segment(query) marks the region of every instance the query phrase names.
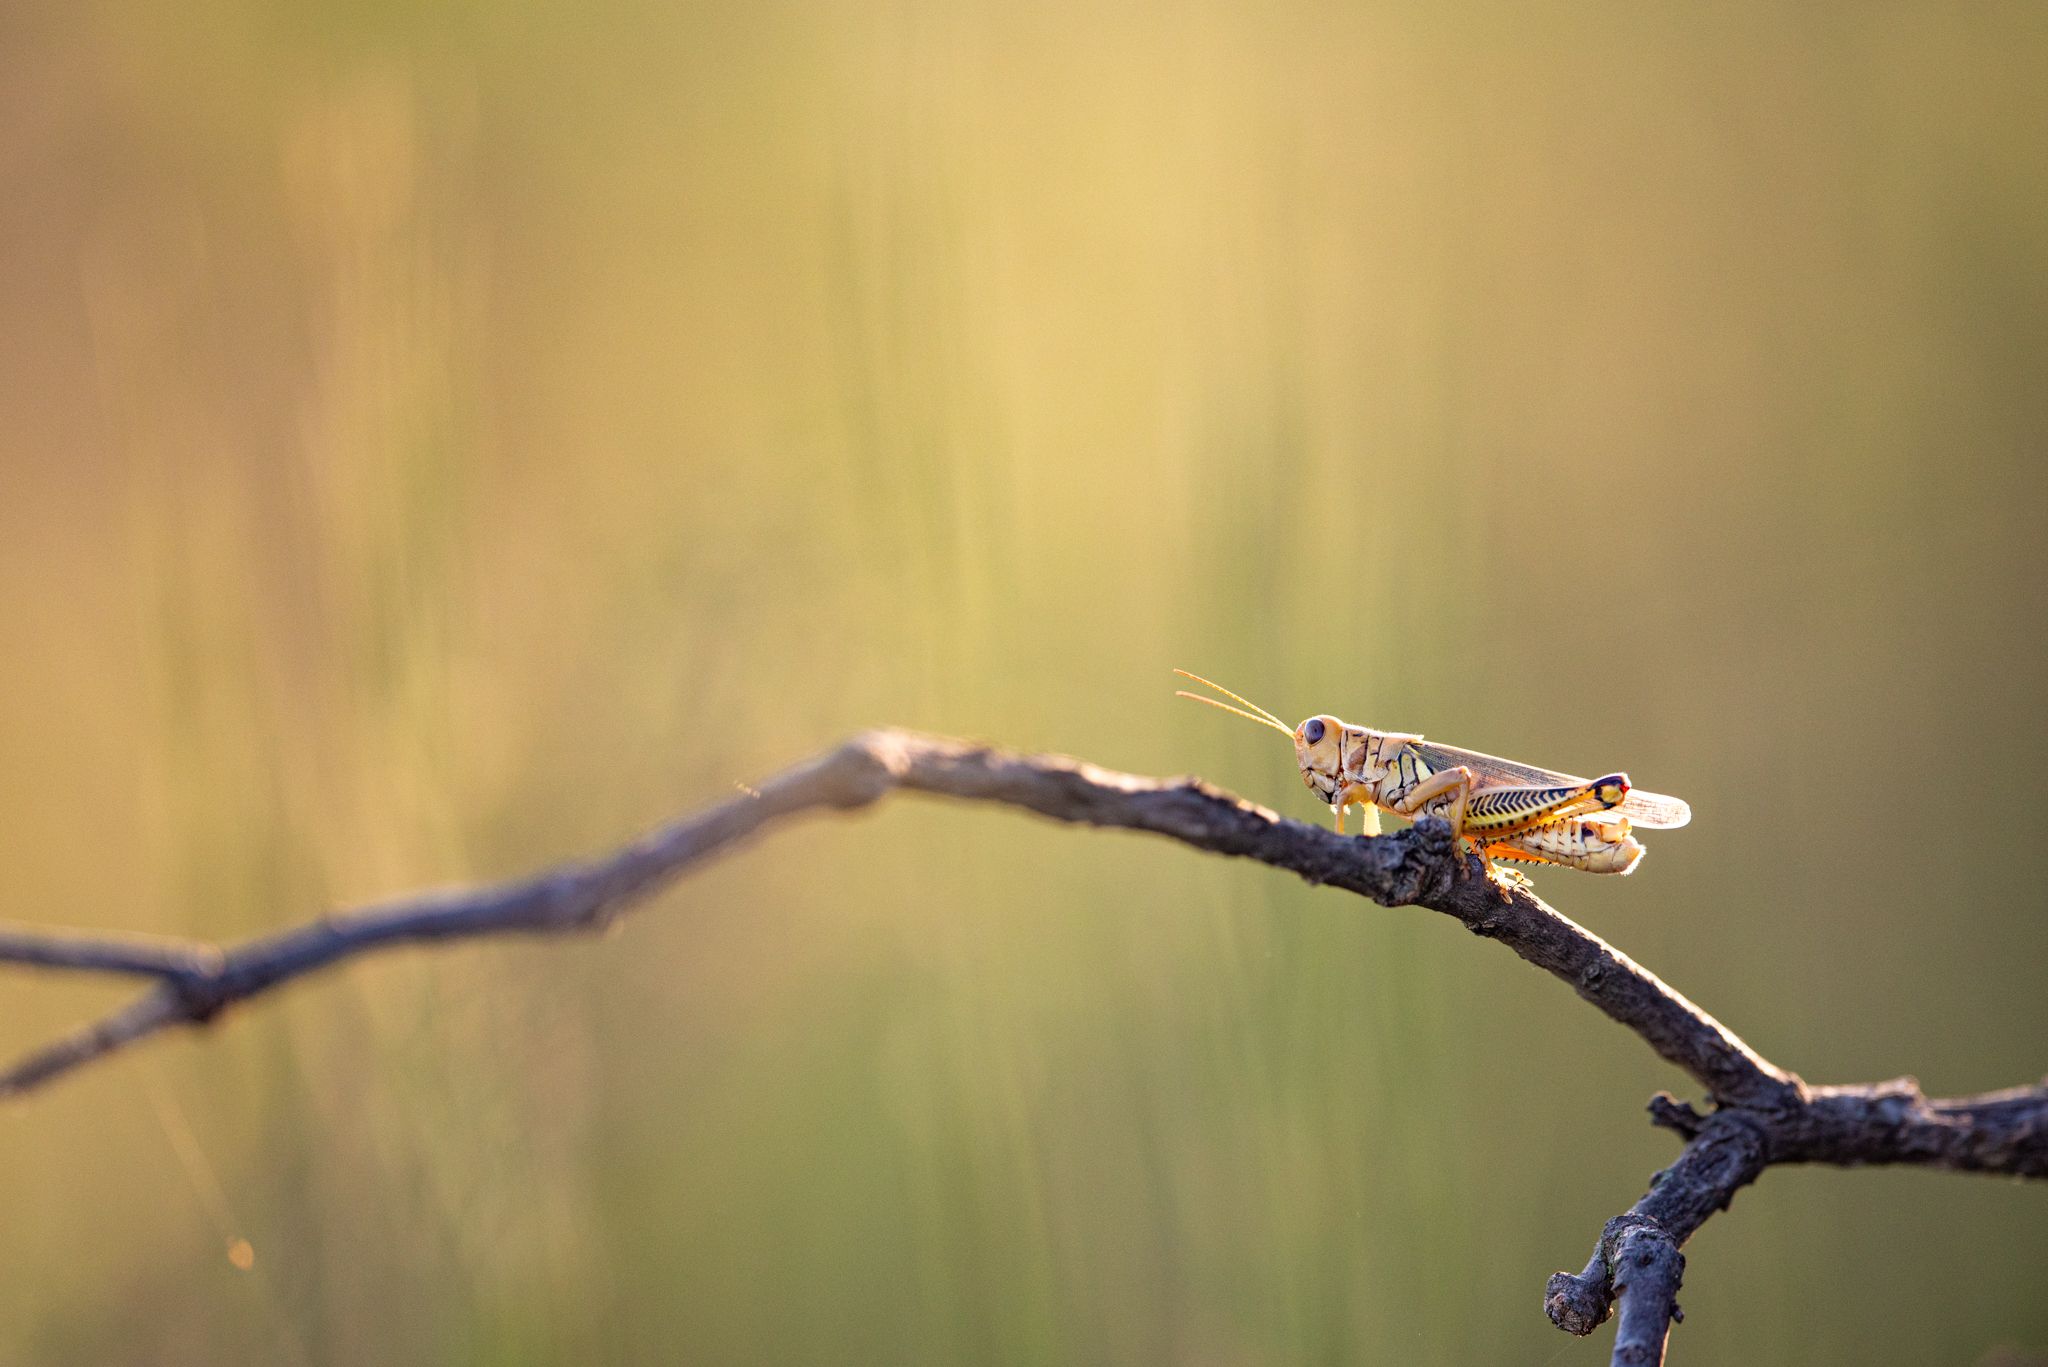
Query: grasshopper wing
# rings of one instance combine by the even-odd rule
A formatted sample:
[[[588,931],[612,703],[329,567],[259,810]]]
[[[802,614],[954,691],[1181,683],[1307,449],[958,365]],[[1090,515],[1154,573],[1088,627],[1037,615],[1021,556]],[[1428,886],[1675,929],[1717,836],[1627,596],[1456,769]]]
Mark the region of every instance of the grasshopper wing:
[[[1632,788],[1627,797],[1617,810],[1638,826],[1651,829],[1676,829],[1686,825],[1692,820],[1689,804],[1675,797]]]
[[[1588,782],[1583,778],[1435,742],[1421,741],[1414,746],[1434,771],[1463,766],[1469,768],[1482,785],[1521,786],[1573,786]],[[1617,810],[1638,825],[1651,829],[1674,829],[1687,825],[1691,818],[1689,805],[1677,798],[1633,788]]]

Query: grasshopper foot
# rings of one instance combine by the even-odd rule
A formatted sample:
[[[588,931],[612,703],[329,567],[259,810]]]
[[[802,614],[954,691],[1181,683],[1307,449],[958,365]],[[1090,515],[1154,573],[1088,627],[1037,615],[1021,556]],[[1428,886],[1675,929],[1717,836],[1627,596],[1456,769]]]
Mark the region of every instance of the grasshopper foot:
[[[1532,886],[1529,879],[1517,869],[1496,863],[1491,855],[1489,847],[1485,842],[1469,837],[1463,837],[1470,842],[1472,853],[1479,857],[1484,875],[1491,882],[1508,889],[1525,889]]]

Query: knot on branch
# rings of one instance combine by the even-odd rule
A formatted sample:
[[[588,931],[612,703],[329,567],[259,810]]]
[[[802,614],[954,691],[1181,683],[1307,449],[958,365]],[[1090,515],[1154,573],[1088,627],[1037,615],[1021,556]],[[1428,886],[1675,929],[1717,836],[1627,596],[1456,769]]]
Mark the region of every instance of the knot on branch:
[[[1922,1113],[1926,1109],[1927,1099],[1917,1078],[1909,1074],[1870,1085],[1870,1096],[1877,1116],[1888,1123],[1899,1124]]]
[[[1632,1280],[1652,1269],[1662,1269],[1672,1272],[1674,1289],[1676,1284],[1676,1273],[1683,1270],[1684,1260],[1673,1234],[1653,1218],[1637,1213],[1631,1213],[1613,1218],[1603,1230],[1602,1244],[1607,1252],[1607,1267],[1609,1279],[1616,1294],[1625,1291]]]
[[[1553,1273],[1547,1284],[1544,1305],[1545,1314],[1559,1328],[1577,1336],[1589,1335],[1606,1319],[1611,1310],[1612,1294],[1604,1264],[1596,1274],[1592,1269],[1577,1275],[1561,1271]]]
[[[1315,886],[1330,885],[1360,894],[1384,906],[1437,905],[1446,900],[1458,874],[1457,851],[1447,822],[1427,816],[1408,829],[1384,836],[1341,836],[1299,822],[1268,818],[1250,833],[1250,843],[1240,851],[1281,863]]]
[[[838,807],[853,808],[869,805],[886,794],[909,768],[911,761],[906,737],[902,733],[885,728],[858,733],[820,762],[816,776],[826,804]]]
[[[164,980],[165,989],[175,998],[182,1017],[196,1024],[208,1024],[227,1005],[234,995],[223,967],[210,970],[196,969],[167,976]]]
[[[1688,1140],[1696,1138],[1708,1119],[1690,1103],[1678,1100],[1668,1092],[1660,1091],[1651,1098],[1647,1108],[1654,1126],[1672,1130]]]
[[[1674,1300],[1686,1264],[1675,1236],[1656,1219],[1632,1210],[1607,1221],[1588,1267],[1581,1273],[1554,1272],[1546,1286],[1545,1313],[1557,1327],[1578,1336],[1588,1335],[1609,1317],[1615,1302],[1625,1291],[1634,1290],[1639,1298],[1664,1301],[1669,1307],[1667,1318],[1681,1319]],[[1643,1297],[1644,1290],[1655,1290],[1655,1296]]]
[[[1380,869],[1380,887],[1371,895],[1385,906],[1426,903],[1446,898],[1460,871],[1457,845],[1448,822],[1439,817],[1426,816],[1390,840],[1369,843],[1387,848],[1392,857]]]

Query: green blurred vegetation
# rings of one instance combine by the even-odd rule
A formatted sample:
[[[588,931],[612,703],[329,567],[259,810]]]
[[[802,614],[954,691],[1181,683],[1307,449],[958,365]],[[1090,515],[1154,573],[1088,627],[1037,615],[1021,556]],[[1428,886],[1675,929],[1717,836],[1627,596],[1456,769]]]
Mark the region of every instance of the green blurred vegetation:
[[[13,5],[0,19],[0,916],[231,939],[421,885],[496,877],[600,846],[872,723],[897,722],[1212,779],[1313,818],[1276,738],[1172,699],[1172,664],[1211,674],[1288,716],[1319,710],[1684,794],[1699,814],[1627,880],[1545,875],[1541,889],[1793,1069],[1834,1082],[1913,1072],[1943,1093],[2014,1084],[2043,1072],[2047,514],[2048,28],[2037,5],[860,5]],[[597,944],[468,948],[367,962],[5,1109],[0,1358],[21,1362],[1530,1363],[1605,1361],[1542,1320],[1539,1293],[1673,1151],[1639,1107],[1680,1078],[1552,981],[1451,926],[1157,844],[909,801],[741,854]],[[1775,1171],[1694,1243],[1680,1362],[1971,1362],[2000,1342],[2048,1351],[2048,1190],[1920,1173]],[[3,1043],[24,1048],[128,989],[11,971]]]

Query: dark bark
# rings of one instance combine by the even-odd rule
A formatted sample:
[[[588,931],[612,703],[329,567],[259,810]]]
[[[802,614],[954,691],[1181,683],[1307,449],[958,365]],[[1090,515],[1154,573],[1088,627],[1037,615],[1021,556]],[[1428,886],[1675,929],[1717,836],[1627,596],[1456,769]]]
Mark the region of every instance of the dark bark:
[[[1528,891],[1485,878],[1477,858],[1460,856],[1446,824],[1432,817],[1386,838],[1346,837],[1282,817],[1193,779],[1161,780],[1122,774],[1061,756],[1022,755],[914,732],[867,732],[733,800],[674,822],[605,856],[493,887],[433,894],[318,920],[225,950],[201,942],[60,933],[0,925],[0,961],[155,978],[156,986],[121,1010],[24,1058],[0,1075],[0,1095],[24,1092],[168,1027],[209,1023],[229,1007],[350,957],[397,944],[512,934],[591,932],[703,861],[797,812],[864,807],[895,789],[1017,806],[1058,821],[1152,832],[1210,852],[1253,859],[1391,906],[1418,905],[1449,915],[1558,978],[1697,1082],[1715,1106],[1705,1113],[1662,1094],[1651,1102],[1652,1120],[1686,1138],[1680,1155],[1630,1211],[1608,1222],[1584,1272],[1551,1277],[1545,1309],[1562,1329],[1588,1334],[1620,1304],[1614,1362],[1661,1363],[1685,1264],[1680,1248],[1698,1227],[1772,1163],[1907,1163],[1965,1171],[2048,1177],[2048,1085],[1949,1100],[1927,1100],[1910,1078],[1863,1086],[1813,1088],[1766,1060],[1671,987]]]

